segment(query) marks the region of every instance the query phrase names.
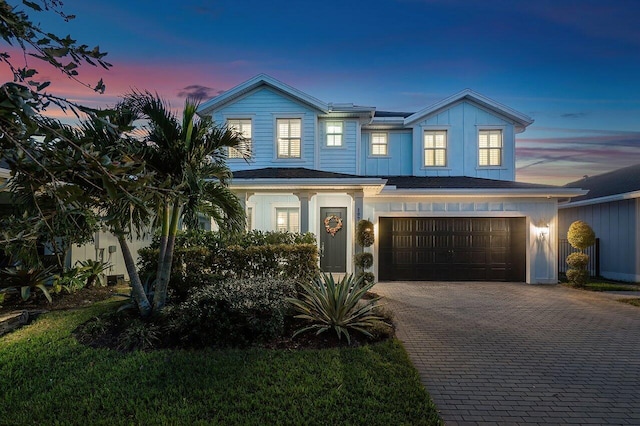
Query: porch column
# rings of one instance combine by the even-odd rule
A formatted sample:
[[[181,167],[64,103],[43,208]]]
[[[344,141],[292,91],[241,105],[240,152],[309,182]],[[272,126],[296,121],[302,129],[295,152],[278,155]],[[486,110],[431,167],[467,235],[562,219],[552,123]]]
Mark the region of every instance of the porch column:
[[[248,199],[254,194],[250,192],[238,192],[236,194],[239,200],[242,207],[244,213],[246,218],[247,212],[247,205]]]
[[[296,195],[299,200],[300,206],[300,232],[303,233],[309,232],[309,200],[316,193],[308,192],[298,192],[293,194]]]
[[[354,236],[357,230],[357,224],[363,217],[363,207],[364,191],[358,191],[350,194],[354,201],[354,212],[353,214],[354,218],[353,227]],[[355,254],[363,252],[363,247],[362,247],[356,243],[355,246]]]

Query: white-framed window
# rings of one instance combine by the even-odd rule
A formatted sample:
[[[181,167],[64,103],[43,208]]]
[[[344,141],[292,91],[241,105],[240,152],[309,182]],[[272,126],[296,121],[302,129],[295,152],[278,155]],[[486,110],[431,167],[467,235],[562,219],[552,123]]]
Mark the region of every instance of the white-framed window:
[[[479,145],[478,162],[479,166],[502,166],[503,139],[502,130],[498,129],[493,129],[491,130],[479,130],[479,134],[478,147]]]
[[[339,147],[343,145],[343,121],[326,121],[326,145],[329,147]]]
[[[300,221],[299,214],[299,208],[291,207],[293,208],[276,208],[276,230],[282,232],[299,232]]]
[[[424,166],[429,167],[443,167],[447,165],[447,130],[428,130],[424,132]]]
[[[246,214],[246,222],[247,230],[250,231],[253,229],[253,207],[247,207]]]
[[[386,156],[388,152],[388,137],[387,133],[371,133],[371,156]]]
[[[228,119],[227,124],[228,128],[233,130],[241,135],[244,140],[241,143],[241,147],[243,151],[250,153],[252,149],[252,119]],[[239,150],[229,146],[228,154],[228,158],[243,158],[243,156]]]
[[[301,134],[302,120],[299,118],[289,118],[285,119],[276,119],[277,135],[277,158],[301,158]]]

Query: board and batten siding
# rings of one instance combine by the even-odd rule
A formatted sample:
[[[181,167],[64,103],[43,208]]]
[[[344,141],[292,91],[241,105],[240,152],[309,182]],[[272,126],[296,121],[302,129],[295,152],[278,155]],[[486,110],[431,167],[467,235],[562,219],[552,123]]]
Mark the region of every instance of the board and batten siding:
[[[288,97],[268,87],[262,87],[248,93],[241,98],[224,106],[213,113],[213,118],[217,125],[226,125],[227,119],[239,119],[248,118],[252,120],[252,135],[253,149],[251,161],[247,162],[243,159],[228,159],[227,163],[232,171],[270,167],[295,167],[318,168],[315,153],[315,145],[317,130],[317,112],[307,106]],[[278,159],[276,153],[276,132],[275,126],[277,118],[302,118],[302,124],[301,159]]]
[[[574,207],[563,208],[559,210],[559,238],[565,238],[570,225],[577,220],[581,220],[589,224],[600,241],[600,272],[603,277],[616,280],[640,282],[640,198],[631,199]]]
[[[411,176],[411,168],[412,136],[410,130],[363,130],[361,140],[361,150],[360,150],[362,174],[368,176]],[[387,140],[388,144],[388,156],[372,156],[370,142],[372,133],[386,133],[388,136]]]
[[[506,180],[515,180],[515,140],[514,125],[507,121],[470,102],[464,101],[429,116],[413,126],[413,169],[411,174],[415,176],[467,176],[491,179]],[[491,129],[501,129],[503,136],[503,150],[502,165],[495,167],[480,167],[478,159],[478,131]],[[423,152],[423,133],[428,130],[447,130],[447,167],[425,167]]]
[[[356,148],[357,140],[358,124],[356,120],[336,119],[319,119],[318,132],[319,164],[321,170],[340,173],[353,174],[357,174],[357,153]],[[343,123],[343,143],[341,147],[327,146],[326,139],[326,125],[327,121],[339,121]]]

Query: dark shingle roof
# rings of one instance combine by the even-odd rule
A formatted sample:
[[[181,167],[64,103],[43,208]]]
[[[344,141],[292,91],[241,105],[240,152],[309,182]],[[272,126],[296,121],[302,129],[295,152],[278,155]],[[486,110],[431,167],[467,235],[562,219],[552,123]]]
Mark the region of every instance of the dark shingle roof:
[[[560,188],[555,186],[509,181],[470,177],[463,176],[443,177],[425,177],[403,176],[392,176],[387,178],[387,185],[393,185],[398,188],[409,189],[418,189],[422,188],[429,189],[493,189],[549,189]]]
[[[587,177],[577,181],[566,184],[565,187],[577,187],[590,190],[587,195],[572,198],[571,201],[579,201],[638,191],[640,191],[640,164],[639,164],[591,177]]]
[[[237,171],[233,172],[233,177],[236,179],[308,179],[331,178],[361,178],[361,176],[346,174],[301,168],[274,168],[267,168]]]
[[[556,189],[561,187],[528,183],[459,176],[455,177],[426,177],[404,176],[362,176],[301,168],[263,168],[259,169],[237,171],[233,173],[234,179],[327,179],[387,179],[387,186],[394,186],[399,189],[525,189]]]
[[[413,114],[414,113],[405,112],[401,112],[381,111],[375,111],[375,117],[385,118],[388,117],[401,117],[405,118]]]

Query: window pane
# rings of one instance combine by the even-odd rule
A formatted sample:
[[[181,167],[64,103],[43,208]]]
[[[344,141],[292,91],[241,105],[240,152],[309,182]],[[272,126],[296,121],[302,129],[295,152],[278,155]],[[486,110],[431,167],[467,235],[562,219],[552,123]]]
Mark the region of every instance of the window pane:
[[[301,154],[300,149],[300,139],[291,139],[290,142],[290,156],[293,157],[300,157]]]
[[[488,150],[484,149],[481,149],[479,152],[479,165],[481,166],[485,166],[489,165],[488,162]]]
[[[301,136],[301,120],[297,119],[291,119],[293,120],[289,120],[290,126],[290,137],[296,138],[300,138]]]
[[[446,164],[445,159],[445,151],[443,150],[436,150],[435,153],[435,165],[439,166],[443,166]]]
[[[279,139],[278,142],[278,155],[281,157],[285,157],[289,155],[289,141],[286,139]]]
[[[500,157],[501,150],[497,149],[491,149],[490,152],[490,165],[499,165],[501,164]]]
[[[435,158],[434,151],[432,150],[425,150],[425,165],[428,166],[434,166],[435,164]]]
[[[488,134],[485,132],[480,132],[479,137],[479,145],[481,148],[485,148],[488,147]]]

